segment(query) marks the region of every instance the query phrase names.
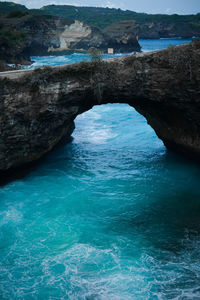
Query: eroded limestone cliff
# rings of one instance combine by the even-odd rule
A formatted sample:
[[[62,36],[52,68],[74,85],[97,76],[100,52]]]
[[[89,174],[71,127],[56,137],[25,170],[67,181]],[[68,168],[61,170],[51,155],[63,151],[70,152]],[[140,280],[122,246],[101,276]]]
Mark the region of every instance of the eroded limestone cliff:
[[[78,114],[88,110],[95,105],[110,103],[127,103],[132,106],[145,117],[156,133],[166,146],[187,155],[200,159],[200,40],[195,40],[190,44],[150,53],[132,55],[127,57],[98,63],[83,63],[62,67],[40,69],[33,71],[0,74],[0,165],[1,172],[37,160],[52,149],[62,139],[72,131],[71,124]]]
[[[108,48],[114,48],[114,52],[135,51],[140,51],[141,48],[134,34],[130,39],[124,41],[122,32],[120,41],[114,37],[102,32],[101,30],[95,27],[89,26],[83,22],[70,20],[63,18],[48,16],[37,16],[26,14],[23,16],[10,18],[5,15],[0,16],[0,62],[25,64],[29,61],[31,56],[43,55],[60,54],[60,53],[65,54],[69,51],[86,51],[91,47],[95,47],[102,51],[107,53]]]

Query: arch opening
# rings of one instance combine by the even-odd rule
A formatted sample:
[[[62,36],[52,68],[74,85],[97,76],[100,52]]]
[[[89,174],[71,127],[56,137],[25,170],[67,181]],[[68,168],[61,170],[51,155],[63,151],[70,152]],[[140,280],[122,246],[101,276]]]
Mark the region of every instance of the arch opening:
[[[149,148],[156,149],[159,147],[164,148],[161,140],[156,135],[153,129],[147,123],[146,119],[131,106],[124,103],[107,103],[109,104],[96,105],[87,111],[79,115],[75,119],[75,129],[72,135],[74,139],[73,143],[77,144],[106,145],[115,147],[121,145],[121,148],[129,146],[136,149]]]

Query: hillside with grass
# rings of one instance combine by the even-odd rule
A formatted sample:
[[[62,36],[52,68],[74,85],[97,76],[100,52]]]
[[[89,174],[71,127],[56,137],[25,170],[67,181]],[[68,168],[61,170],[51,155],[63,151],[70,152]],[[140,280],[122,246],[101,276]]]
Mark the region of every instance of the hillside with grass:
[[[195,36],[200,37],[200,13],[195,15],[180,15],[174,14],[172,15],[137,13],[133,11],[110,8],[90,7],[82,7],[66,5],[49,5],[43,7],[39,10],[33,10],[30,12],[37,14],[44,14],[65,17],[82,21],[91,26],[95,26],[106,32],[111,32],[112,34],[117,31],[120,33],[132,30],[132,33],[139,36],[139,38],[150,39],[178,37],[188,38]],[[123,26],[126,22],[127,26]]]
[[[28,11],[28,8],[27,10],[26,6],[12,2],[0,2],[0,14],[8,14],[9,12],[16,11]]]
[[[41,8],[40,12],[51,15],[67,17],[85,22],[89,25],[96,26],[100,28],[105,28],[113,23],[128,20],[133,20],[140,24],[150,22],[161,23],[159,22],[166,23],[186,23],[194,25],[196,24],[200,24],[200,14],[192,15],[179,15],[175,14],[171,15],[163,14],[155,14],[137,13],[133,11],[128,10],[124,10],[112,8],[90,7],[82,7],[66,5],[49,5]],[[37,10],[33,10],[33,12],[37,13]]]

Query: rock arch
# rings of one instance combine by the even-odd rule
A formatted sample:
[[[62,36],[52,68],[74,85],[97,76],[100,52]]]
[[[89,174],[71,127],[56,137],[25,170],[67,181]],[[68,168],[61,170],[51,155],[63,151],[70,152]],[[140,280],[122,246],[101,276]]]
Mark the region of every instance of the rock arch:
[[[0,84],[1,88],[0,99],[0,167],[1,175],[5,171],[37,160],[48,152],[64,138],[69,137],[73,130],[73,121],[77,115],[92,108],[94,105],[110,103],[127,103],[132,106],[145,117],[158,136],[167,147],[193,157],[200,158],[200,40],[195,40],[190,44],[149,53],[137,54],[108,61],[83,63],[62,67],[38,69],[34,71],[21,72],[19,71],[0,74]]]

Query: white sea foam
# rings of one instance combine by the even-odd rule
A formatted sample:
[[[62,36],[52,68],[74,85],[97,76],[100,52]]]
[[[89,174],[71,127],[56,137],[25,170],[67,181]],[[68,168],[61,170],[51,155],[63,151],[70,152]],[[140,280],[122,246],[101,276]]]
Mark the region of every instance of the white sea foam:
[[[111,129],[105,125],[103,125],[99,122],[98,121],[102,118],[101,114],[91,110],[79,116],[76,120],[76,129],[73,135],[75,139],[75,143],[89,143],[98,145],[103,144],[104,144],[110,139],[114,138],[117,134],[113,133]],[[82,127],[82,122],[84,123],[84,127]],[[87,122],[86,124],[85,120],[86,118]]]
[[[73,135],[75,139],[75,143],[89,143],[98,145],[103,144],[105,144],[108,140],[113,138],[116,137],[116,134],[112,133],[112,131],[111,130],[107,128],[101,129],[97,129],[97,127],[92,124],[91,125],[91,126],[87,128],[85,126],[84,131],[85,132],[79,130],[79,133],[75,131]]]
[[[84,120],[86,119],[91,122],[97,120],[101,119],[102,118],[101,114],[96,112],[93,110],[89,110],[89,111],[78,116],[76,120]]]
[[[0,226],[1,226],[8,223],[19,223],[22,219],[23,215],[22,212],[13,207],[11,207],[6,211],[7,212],[3,214],[3,213],[0,214],[1,216]]]

